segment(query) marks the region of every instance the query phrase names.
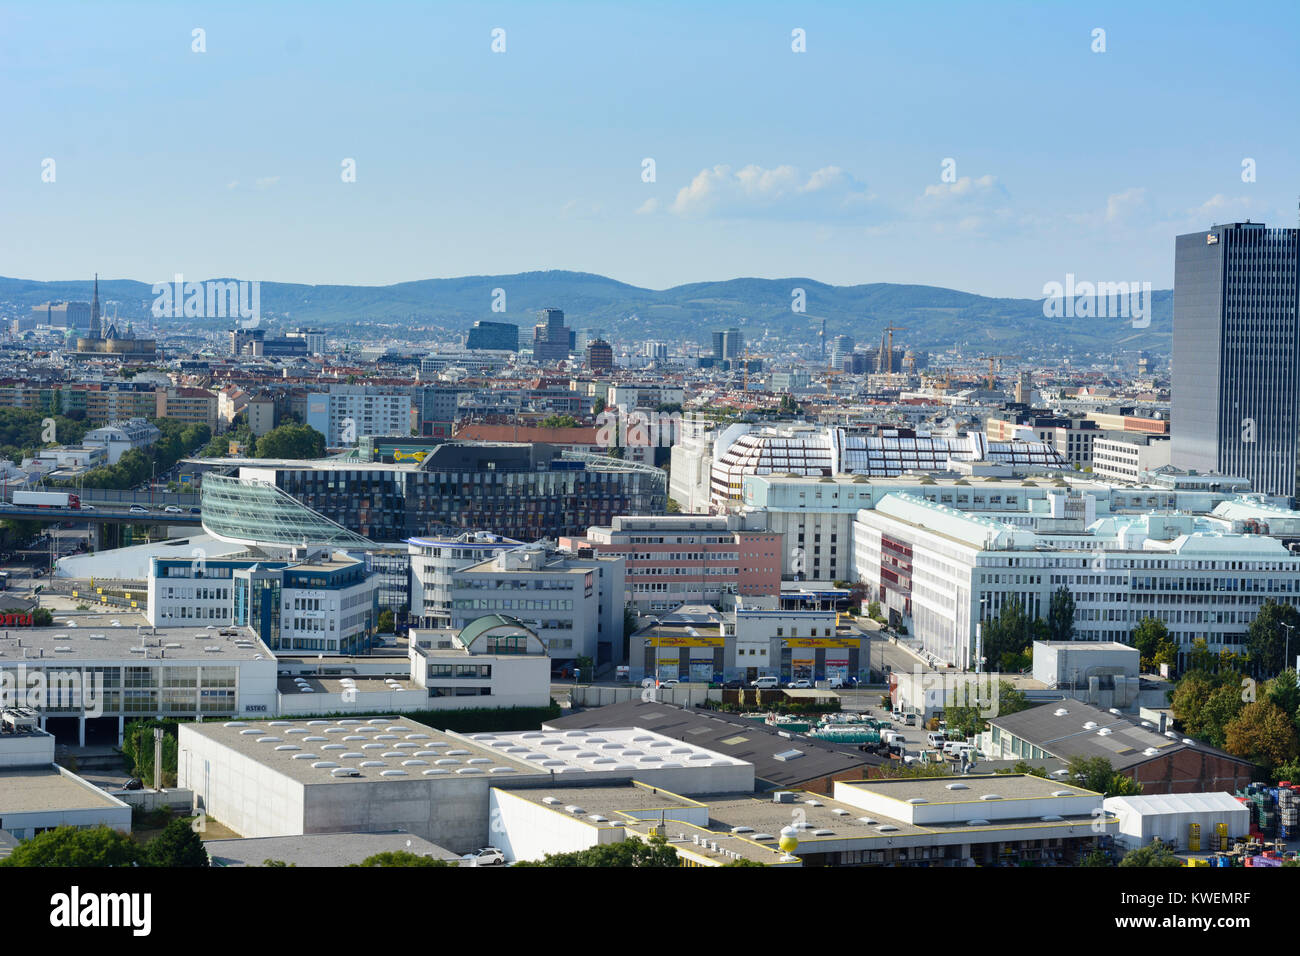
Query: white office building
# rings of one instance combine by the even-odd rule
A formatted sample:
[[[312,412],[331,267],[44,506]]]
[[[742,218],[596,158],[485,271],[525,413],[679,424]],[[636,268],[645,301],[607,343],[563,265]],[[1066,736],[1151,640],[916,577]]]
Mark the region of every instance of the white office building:
[[[502,552],[495,557],[456,571],[452,576],[452,626],[460,628],[485,615],[500,614],[517,618],[538,633],[553,660],[570,662],[587,655],[597,664],[613,661],[616,647],[621,651],[626,569],[625,557],[580,558],[564,552],[553,552],[540,545],[531,545]]]
[[[469,532],[458,536],[442,538],[412,538],[407,541],[410,564],[410,596],[409,613],[411,622],[421,628],[441,629],[453,627],[452,600],[453,573],[523,545],[521,541],[485,532]]]
[[[872,510],[860,510],[855,525],[855,574],[869,585],[871,596],[903,620],[929,653],[960,666],[974,662],[977,621],[997,617],[1013,596],[1033,617],[1045,617],[1055,589],[1067,586],[1075,599],[1075,638],[1081,640],[1128,642],[1137,623],[1146,616],[1161,618],[1184,654],[1196,639],[1204,639],[1212,651],[1240,651],[1248,628],[1265,599],[1293,603],[1300,594],[1300,559],[1276,539],[1262,535],[1222,532],[1211,520],[1183,514],[1114,515],[1092,521],[1062,516],[1054,527],[1033,530],[903,493],[886,495]]]

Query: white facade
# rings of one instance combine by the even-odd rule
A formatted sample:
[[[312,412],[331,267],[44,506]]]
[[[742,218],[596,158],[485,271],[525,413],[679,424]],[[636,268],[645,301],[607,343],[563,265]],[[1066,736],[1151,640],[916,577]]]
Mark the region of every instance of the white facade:
[[[1193,824],[1199,825],[1202,851],[1208,852],[1217,824],[1227,824],[1229,839],[1248,836],[1250,829],[1250,811],[1231,794],[1222,792],[1112,797],[1103,801],[1105,810],[1119,819],[1117,837],[1133,848],[1147,845],[1157,838],[1166,843],[1176,843],[1181,849],[1188,846],[1190,829]]]
[[[452,573],[494,557],[506,551],[522,546],[523,542],[485,532],[472,532],[453,538],[413,538],[407,541],[411,567],[409,613],[411,621],[422,628],[448,628],[453,626],[452,601]]]
[[[1195,639],[1205,639],[1211,651],[1240,650],[1250,624],[1265,600],[1300,603],[1300,560],[1275,539],[1256,534],[1230,534],[1216,530],[1208,520],[1186,515],[1111,516],[1078,530],[1040,533],[988,517],[969,514],[906,494],[890,494],[870,510],[860,510],[855,527],[855,572],[870,588],[871,596],[903,618],[927,651],[959,667],[974,662],[975,622],[997,616],[1013,596],[1031,616],[1045,618],[1053,591],[1068,586],[1076,603],[1074,627],[1076,640],[1127,642],[1140,619],[1150,616],[1162,619],[1184,654]]]
[[[324,435],[328,447],[354,446],[359,438],[367,436],[403,436],[410,435],[413,403],[409,389],[391,389],[374,386],[350,385],[334,385],[325,393],[309,393],[306,398],[307,410],[306,423]]]
[[[1170,464],[1171,442],[1167,437],[1159,439],[1098,438],[1093,446],[1092,457],[1093,474],[1098,478],[1133,483],[1141,481],[1147,473]]]
[[[127,420],[114,422],[87,432],[83,437],[83,445],[103,445],[107,450],[108,462],[116,465],[125,451],[133,449],[151,447],[161,436],[160,430],[145,419],[139,417]]]
[[[615,645],[621,646],[625,583],[626,560],[620,557],[580,559],[561,552],[549,553],[541,546],[527,546],[502,553],[494,558],[455,572],[452,585],[452,607],[453,627],[462,627],[475,619],[495,613],[518,618],[541,637],[551,658],[568,661],[586,655],[598,663],[610,660]]]

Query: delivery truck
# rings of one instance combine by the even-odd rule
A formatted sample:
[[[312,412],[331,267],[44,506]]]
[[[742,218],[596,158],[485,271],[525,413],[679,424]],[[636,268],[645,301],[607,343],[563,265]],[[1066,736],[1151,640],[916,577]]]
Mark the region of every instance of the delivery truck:
[[[79,496],[73,493],[59,492],[14,491],[12,502],[15,507],[26,507],[80,510]]]

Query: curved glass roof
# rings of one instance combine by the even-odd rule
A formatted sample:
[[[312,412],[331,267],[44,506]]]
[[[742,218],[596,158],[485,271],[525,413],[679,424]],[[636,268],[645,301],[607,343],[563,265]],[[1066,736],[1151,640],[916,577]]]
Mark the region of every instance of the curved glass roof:
[[[265,482],[209,474],[204,476],[201,488],[201,520],[204,531],[220,540],[251,545],[263,545],[283,547],[322,546],[356,549],[370,549],[380,547],[367,538],[349,530],[307,507],[287,493]]]
[[[521,621],[516,618],[500,614],[488,614],[470,621],[461,630],[458,635],[461,642],[468,648],[475,641],[488,633],[503,627],[512,632],[522,631],[528,636],[537,639],[537,635]]]

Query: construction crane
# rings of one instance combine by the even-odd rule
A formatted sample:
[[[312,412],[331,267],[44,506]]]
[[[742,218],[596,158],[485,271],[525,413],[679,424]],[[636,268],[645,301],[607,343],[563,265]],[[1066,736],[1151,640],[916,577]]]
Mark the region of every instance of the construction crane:
[[[891,324],[885,328],[882,337],[882,348],[877,371],[889,373],[893,373],[893,332],[906,330],[906,327],[896,327]]]
[[[987,384],[987,389],[991,391],[995,389],[995,363],[1001,360],[1020,358],[1016,355],[997,355],[990,356],[985,359],[989,364],[989,368]]]

